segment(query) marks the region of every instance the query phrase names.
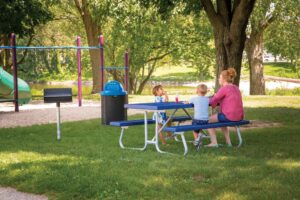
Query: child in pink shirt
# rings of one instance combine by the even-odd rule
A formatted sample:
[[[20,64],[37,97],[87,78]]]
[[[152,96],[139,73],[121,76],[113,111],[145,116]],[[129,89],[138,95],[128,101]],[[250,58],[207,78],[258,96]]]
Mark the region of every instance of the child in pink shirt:
[[[210,116],[209,123],[215,122],[219,122],[238,121],[242,120],[244,116],[242,97],[239,88],[233,84],[233,81],[236,76],[236,72],[234,68],[230,68],[227,70],[222,71],[219,78],[219,82],[221,87],[217,93],[211,98],[210,103],[212,107],[216,107],[219,102],[220,106],[220,113],[215,114]],[[216,133],[215,129],[208,129],[210,137],[211,143],[205,147],[218,147],[218,145],[216,137]],[[224,134],[226,142],[228,146],[232,146],[231,143],[228,127],[222,127],[222,131]]]

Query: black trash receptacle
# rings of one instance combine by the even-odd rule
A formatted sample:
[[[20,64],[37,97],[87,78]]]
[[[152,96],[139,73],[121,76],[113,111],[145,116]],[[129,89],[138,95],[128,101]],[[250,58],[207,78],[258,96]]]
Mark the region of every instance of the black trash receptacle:
[[[102,124],[104,124],[108,125],[112,121],[120,121],[127,120],[127,109],[124,108],[124,104],[128,103],[128,97],[127,93],[123,88],[121,84],[117,81],[110,81],[104,86],[104,90],[101,93],[101,112]]]

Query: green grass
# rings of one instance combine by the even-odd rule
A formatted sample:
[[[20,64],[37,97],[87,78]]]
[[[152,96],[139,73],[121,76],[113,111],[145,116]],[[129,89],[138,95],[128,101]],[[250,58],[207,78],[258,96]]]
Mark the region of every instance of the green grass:
[[[276,76],[278,77],[293,78],[299,79],[300,77],[300,73],[299,69],[298,72],[295,67],[295,66],[290,63],[284,63],[280,62],[278,63],[265,63],[264,66],[264,71],[265,75]]]
[[[152,146],[144,152],[128,150],[123,150],[118,146],[119,128],[99,125],[99,119],[77,122],[62,123],[62,142],[55,141],[56,131],[55,124],[9,129],[0,129],[0,185],[13,187],[23,191],[47,195],[51,199],[299,199],[300,195],[300,151],[299,146],[300,112],[299,97],[268,97],[258,96],[245,98],[245,110],[247,119],[272,121],[282,123],[281,127],[242,130],[244,144],[240,149],[234,148],[204,149],[197,153],[190,144],[188,156],[159,154]],[[124,143],[128,145],[143,146],[143,135],[140,127],[130,127],[126,132]],[[182,144],[171,141],[169,146],[163,148],[174,153],[183,154]],[[219,134],[219,142],[224,143],[223,137]],[[187,138],[192,139],[192,134],[186,134]],[[141,118],[140,114],[130,118]],[[232,139],[236,142],[236,138],[232,134]],[[149,128],[153,131],[153,125]]]
[[[180,82],[193,81],[197,81],[198,79],[196,71],[194,68],[189,67],[182,65],[178,66],[164,66],[157,68],[153,75],[150,79],[152,81],[165,81]]]
[[[271,90],[266,90],[266,94],[268,95],[283,96],[300,96],[300,87],[296,88],[290,89],[283,88],[279,88]]]

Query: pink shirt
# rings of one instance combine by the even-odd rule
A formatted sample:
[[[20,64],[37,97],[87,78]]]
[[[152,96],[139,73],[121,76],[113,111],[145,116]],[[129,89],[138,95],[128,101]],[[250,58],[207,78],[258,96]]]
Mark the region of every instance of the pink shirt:
[[[226,118],[232,121],[238,121],[243,119],[244,115],[242,99],[241,94],[239,89],[236,85],[230,84],[229,84],[220,88],[218,92],[211,98],[210,103],[212,107],[215,107],[219,102],[220,104],[220,109],[222,113],[226,116]]]

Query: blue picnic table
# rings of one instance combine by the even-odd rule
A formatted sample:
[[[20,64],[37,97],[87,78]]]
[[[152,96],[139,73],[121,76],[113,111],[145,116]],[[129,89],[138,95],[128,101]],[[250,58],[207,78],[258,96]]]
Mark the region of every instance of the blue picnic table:
[[[195,106],[193,104],[180,102],[164,102],[160,103],[145,103],[125,104],[124,107],[130,109],[140,110],[144,112],[144,119],[136,120],[121,121],[111,122],[110,125],[115,126],[121,127],[121,132],[119,142],[121,148],[128,148],[123,145],[122,141],[124,134],[124,129],[126,129],[130,126],[140,125],[144,125],[144,146],[140,148],[131,148],[129,149],[141,150],[145,150],[148,145],[155,145],[156,150],[160,153],[167,153],[161,150],[159,146],[159,132],[164,131],[173,132],[175,136],[175,140],[177,135],[181,135],[181,141],[184,147],[184,155],[186,155],[188,151],[187,143],[184,136],[184,132],[200,129],[205,129],[232,126],[236,128],[237,134],[239,141],[238,147],[242,145],[242,140],[239,126],[249,124],[249,121],[243,120],[236,122],[224,122],[210,123],[206,125],[180,125],[179,123],[183,121],[192,120],[191,115],[187,111],[188,108],[192,108]],[[159,112],[167,111],[165,110],[173,110],[165,122],[161,127],[158,126],[159,122],[158,123],[159,117],[158,118]],[[149,139],[148,124],[155,124],[154,138]],[[174,116],[178,110],[183,110],[186,116]],[[178,125],[169,127],[166,127],[169,121],[178,122]],[[147,115],[150,111],[155,115],[154,119],[148,119]]]
[[[134,149],[141,150],[145,150],[149,144],[151,145],[155,145],[157,151],[161,153],[166,153],[160,149],[159,144],[159,133],[165,128],[169,121],[175,121],[179,122],[189,120],[193,119],[192,118],[186,109],[189,108],[193,108],[193,104],[186,104],[182,102],[163,102],[159,103],[145,103],[125,104],[124,107],[130,109],[140,110],[144,112],[144,120],[119,121],[121,122],[111,122],[110,125],[115,126],[120,126],[122,129],[120,139],[119,141],[121,148],[125,148],[122,142],[123,137],[125,128],[128,128],[128,126],[137,125],[144,125],[144,136],[145,134],[144,141],[145,139],[144,147],[140,148],[131,148]],[[166,110],[174,110],[168,117],[164,124],[159,129],[158,122],[158,117],[159,113]],[[151,139],[149,139],[148,124],[152,124],[155,123],[155,128],[154,137]],[[183,110],[186,116],[175,117],[175,115],[178,110]],[[154,113],[156,120],[148,119],[146,114],[150,112]]]

